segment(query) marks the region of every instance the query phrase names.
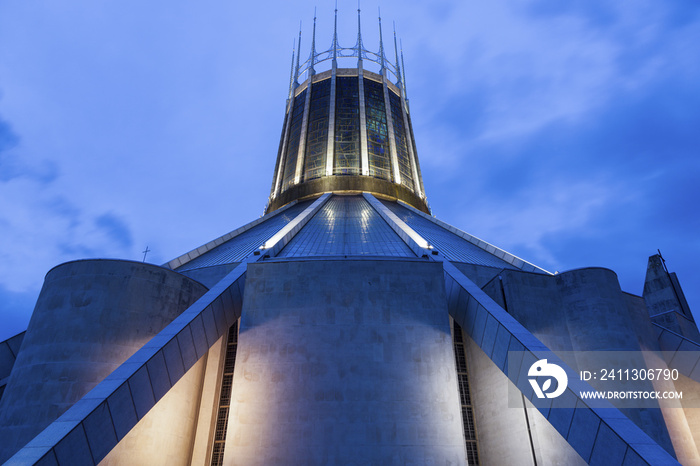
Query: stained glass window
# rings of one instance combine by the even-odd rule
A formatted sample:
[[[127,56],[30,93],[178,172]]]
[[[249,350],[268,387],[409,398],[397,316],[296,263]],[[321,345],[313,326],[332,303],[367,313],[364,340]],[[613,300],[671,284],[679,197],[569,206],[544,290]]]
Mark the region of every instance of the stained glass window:
[[[308,121],[306,152],[305,156],[304,181],[320,177],[325,174],[326,157],[328,133],[328,126],[330,95],[330,89],[331,79],[326,79],[313,84],[311,92],[311,97]]]
[[[360,174],[360,164],[359,160],[360,152],[359,117],[359,89],[357,77],[337,77],[336,88],[335,129],[335,149],[334,174]]]
[[[368,79],[364,79],[365,101],[368,147],[369,175],[380,178],[391,180],[391,169],[390,156],[388,146],[388,136],[385,104],[382,84]]]

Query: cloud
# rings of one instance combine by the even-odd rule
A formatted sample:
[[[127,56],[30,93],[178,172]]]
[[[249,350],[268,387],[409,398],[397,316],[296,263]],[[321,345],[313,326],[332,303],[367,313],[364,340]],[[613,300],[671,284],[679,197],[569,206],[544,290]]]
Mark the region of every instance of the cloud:
[[[0,243],[4,245],[0,250],[0,261],[4,264],[0,271],[0,281],[8,291],[20,293],[39,289],[45,273],[57,264],[78,258],[128,256],[133,242],[131,230],[123,216],[115,212],[92,212],[55,191],[52,185],[46,186],[31,178],[21,177],[0,184],[0,199],[14,199],[0,210]]]
[[[0,118],[0,154],[1,154],[17,144],[18,138],[16,134],[12,130],[8,122]]]
[[[461,202],[461,207],[455,210],[462,213],[456,215],[454,210],[446,215],[455,216],[450,223],[464,226],[467,231],[512,252],[516,251],[524,258],[549,268],[561,269],[564,264],[552,251],[549,244],[551,238],[558,236],[601,236],[606,209],[622,209],[632,200],[633,196],[626,196],[624,187],[603,179],[592,179],[560,178],[528,184],[505,200],[487,194],[471,202]]]
[[[132,234],[127,224],[119,217],[112,213],[106,213],[97,217],[94,222],[97,227],[106,234],[109,240],[113,241],[118,248],[125,249],[130,249],[133,245],[133,241]]]
[[[2,320],[2,325],[0,328],[0,341],[4,341],[8,338],[26,330],[30,316],[38,296],[38,290],[33,290],[26,292],[14,292],[10,291],[0,284],[0,302],[2,302],[2,313],[0,316]]]
[[[36,180],[44,184],[49,183],[55,179],[57,175],[57,168],[56,164],[47,160],[29,161],[23,160],[16,150],[20,142],[20,138],[13,129],[9,122],[0,117],[0,183],[5,182],[18,177],[28,177]]]

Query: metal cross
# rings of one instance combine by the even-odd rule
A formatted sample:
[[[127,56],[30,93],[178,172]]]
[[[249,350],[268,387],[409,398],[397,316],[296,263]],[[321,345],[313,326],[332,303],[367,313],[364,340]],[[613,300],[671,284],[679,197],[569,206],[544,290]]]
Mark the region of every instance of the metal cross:
[[[147,245],[146,248],[144,251],[142,251],[144,255],[143,262],[145,262],[147,253],[151,251],[150,248],[149,250]]]
[[[657,249],[658,254],[662,262],[663,267],[667,274],[669,273],[667,268],[665,260],[662,255],[660,251],[660,249]]]

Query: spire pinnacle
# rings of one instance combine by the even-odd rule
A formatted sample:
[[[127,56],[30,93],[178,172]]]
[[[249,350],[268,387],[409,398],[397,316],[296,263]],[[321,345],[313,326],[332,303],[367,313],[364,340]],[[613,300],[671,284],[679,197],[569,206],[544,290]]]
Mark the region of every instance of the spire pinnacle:
[[[393,24],[394,47],[395,48],[396,70],[397,84],[400,88],[401,86],[402,80],[401,71],[401,67],[399,61],[399,55],[398,51],[396,31],[395,22]]]
[[[362,52],[363,48],[361,32],[361,22],[360,15],[361,11],[360,6],[360,0],[358,0],[358,10],[357,8],[358,16],[358,34],[357,45],[358,63],[358,67],[362,62]]]
[[[309,71],[309,77],[313,76],[315,73],[314,67],[316,56],[315,42],[316,30],[316,7],[314,10],[314,19],[313,28],[312,43],[310,60]]]
[[[380,74],[385,75],[385,55],[383,41],[382,31],[381,16],[381,12],[379,6],[378,9],[379,29],[380,49],[379,47],[380,63]]]
[[[298,81],[299,76],[300,60],[301,46],[302,24],[300,20],[300,27],[298,41],[296,59],[296,64],[294,72],[294,77],[295,87],[299,84]]]
[[[406,81],[405,76],[405,69],[404,58],[403,54],[402,41],[400,41],[401,52],[401,62],[402,70],[403,76],[402,74],[403,80],[402,78],[403,86],[404,97],[407,101]]]
[[[335,69],[337,66],[337,51],[339,46],[337,36],[337,15],[338,11],[337,6],[337,0],[336,0],[335,5],[334,29],[332,46],[331,47],[333,51],[333,58],[332,65]]]
[[[292,54],[292,56],[290,68],[290,77],[289,92],[288,99],[291,99],[293,93],[295,80],[294,70],[295,50],[295,41],[293,41]]]

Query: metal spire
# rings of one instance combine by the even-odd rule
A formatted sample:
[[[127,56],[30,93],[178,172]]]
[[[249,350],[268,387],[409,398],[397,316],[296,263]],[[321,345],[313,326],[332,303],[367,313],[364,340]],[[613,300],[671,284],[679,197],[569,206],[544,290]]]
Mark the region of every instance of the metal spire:
[[[312,44],[310,60],[309,71],[309,78],[315,74],[314,65],[316,57],[315,41],[316,25],[316,7],[314,11],[313,35],[312,36]]]
[[[380,47],[379,51],[380,59],[380,74],[385,75],[385,55],[384,51],[382,31],[381,16],[380,8],[378,6],[379,29]]]
[[[333,51],[333,58],[332,65],[335,69],[337,66],[337,50],[339,46],[337,36],[337,11],[338,13],[337,4],[337,0],[336,0],[335,5],[334,31],[333,38],[333,42],[331,47]]]
[[[402,79],[401,74],[401,67],[399,61],[399,56],[397,42],[396,30],[395,25],[395,21],[393,24],[394,45],[395,51],[396,65],[396,69],[397,85],[401,88]]]
[[[360,6],[360,0],[358,0],[358,35],[357,44],[358,62],[358,66],[360,66],[362,62],[362,51],[363,49],[361,33]]]
[[[300,63],[300,45],[301,47],[302,24],[300,20],[300,26],[298,42],[296,58],[296,64],[294,73],[294,77],[295,87],[298,86],[299,73]]]
[[[292,58],[290,68],[290,80],[289,91],[288,100],[291,99],[293,93],[295,80],[294,71],[295,49],[295,45],[293,40],[292,54]]]
[[[403,87],[404,97],[407,101],[408,100],[407,95],[406,85],[405,72],[404,55],[403,57],[402,41],[400,41],[401,51],[401,66],[403,74]]]

